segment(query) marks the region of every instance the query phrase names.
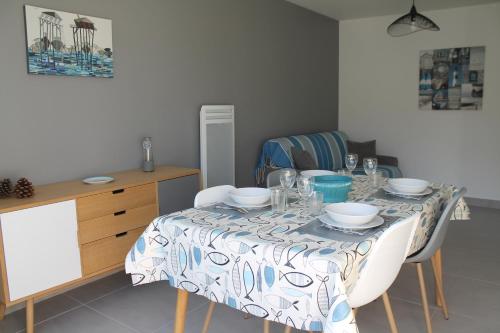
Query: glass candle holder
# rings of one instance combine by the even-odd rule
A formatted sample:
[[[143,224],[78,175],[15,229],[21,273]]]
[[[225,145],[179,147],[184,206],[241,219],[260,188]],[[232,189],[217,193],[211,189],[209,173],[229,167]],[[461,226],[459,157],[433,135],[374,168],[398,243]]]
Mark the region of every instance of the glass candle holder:
[[[154,171],[154,162],[152,148],[152,142],[151,137],[145,137],[142,142],[143,152],[143,171],[147,172],[151,172]]]

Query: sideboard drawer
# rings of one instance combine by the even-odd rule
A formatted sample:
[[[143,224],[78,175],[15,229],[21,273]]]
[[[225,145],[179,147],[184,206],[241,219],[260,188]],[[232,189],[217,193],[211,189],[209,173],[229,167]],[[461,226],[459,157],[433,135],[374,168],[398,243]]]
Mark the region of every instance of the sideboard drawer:
[[[81,246],[81,252],[83,272],[84,276],[93,273],[100,271],[112,266],[125,262],[125,257],[132,246],[145,229],[145,227],[141,227],[136,229],[109,237],[93,242],[85,244]]]
[[[127,231],[135,229],[143,226],[147,226],[157,215],[157,204],[151,205],[120,211],[101,217],[89,220],[80,221],[78,224],[79,243],[83,244],[91,242]]]
[[[138,186],[125,188],[99,194],[84,197],[77,199],[77,204],[78,220],[81,221],[97,218],[125,210],[148,205],[156,204],[156,185],[153,183]]]

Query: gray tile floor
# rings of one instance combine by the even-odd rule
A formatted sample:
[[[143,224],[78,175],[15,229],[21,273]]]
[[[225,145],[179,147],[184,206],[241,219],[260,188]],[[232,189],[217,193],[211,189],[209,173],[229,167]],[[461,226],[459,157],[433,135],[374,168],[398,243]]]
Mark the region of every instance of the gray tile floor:
[[[444,320],[439,309],[432,304],[433,328],[436,333],[472,332],[477,333],[500,332],[500,258],[497,253],[500,229],[500,210],[472,207],[473,221],[452,222],[443,251],[445,289],[450,311],[450,320]],[[163,283],[132,287],[128,278],[122,272],[35,304],[36,333],[66,333],[161,332],[165,333],[172,332],[176,297],[176,290]],[[425,332],[425,328],[415,268],[406,265],[389,292],[400,331],[404,333]],[[227,332],[250,333],[262,331],[262,321],[256,318],[246,319],[237,311],[219,304],[216,309],[210,332]],[[376,301],[360,309],[357,317],[361,333],[389,332],[382,302]],[[207,307],[206,299],[193,295],[190,299],[186,333],[200,332]],[[23,309],[7,315],[0,323],[0,333],[24,332],[25,316]],[[426,266],[429,298],[433,299],[434,293],[430,266]],[[272,324],[272,332],[282,332],[283,325]]]

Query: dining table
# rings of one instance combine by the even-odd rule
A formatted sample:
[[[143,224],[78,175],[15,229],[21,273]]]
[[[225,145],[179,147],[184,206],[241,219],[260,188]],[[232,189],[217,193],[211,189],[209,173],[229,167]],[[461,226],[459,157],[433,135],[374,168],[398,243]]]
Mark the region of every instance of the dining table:
[[[452,185],[432,183],[429,195],[418,197],[400,197],[389,194],[384,189],[388,182],[385,178],[376,185],[370,177],[354,175],[348,201],[371,204],[379,208],[379,216],[385,220],[381,226],[360,231],[334,229],[325,225],[314,215],[310,214],[296,192],[292,191],[290,203],[285,212],[275,212],[269,207],[247,210],[235,209],[222,203],[216,203],[203,207],[187,209],[159,217],[153,220],[129,251],[125,261],[126,272],[131,275],[134,286],[160,281],[167,281],[173,287],[178,288],[175,333],[183,333],[189,292],[204,296],[213,302],[221,303],[251,315],[290,326],[299,329],[332,333],[345,333],[358,332],[356,321],[348,299],[349,292],[356,282],[374,245],[385,230],[391,225],[416,214],[420,214],[420,218],[409,253],[415,253],[424,247],[431,235],[443,209],[458,189]],[[471,214],[464,200],[460,199],[452,216],[452,220],[468,220]]]

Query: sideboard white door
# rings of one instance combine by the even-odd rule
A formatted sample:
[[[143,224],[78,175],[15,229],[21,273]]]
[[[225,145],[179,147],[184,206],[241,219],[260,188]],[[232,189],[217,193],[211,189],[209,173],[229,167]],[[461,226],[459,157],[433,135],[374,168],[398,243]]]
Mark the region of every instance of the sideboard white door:
[[[1,214],[0,219],[3,239],[10,300],[12,301],[82,277],[77,231],[76,203],[74,199],[73,200]]]

